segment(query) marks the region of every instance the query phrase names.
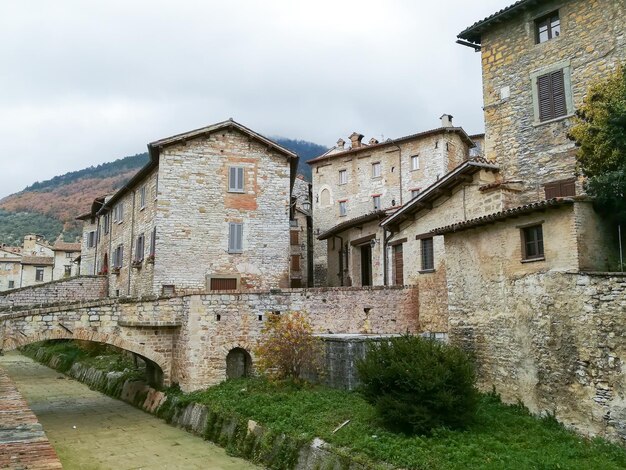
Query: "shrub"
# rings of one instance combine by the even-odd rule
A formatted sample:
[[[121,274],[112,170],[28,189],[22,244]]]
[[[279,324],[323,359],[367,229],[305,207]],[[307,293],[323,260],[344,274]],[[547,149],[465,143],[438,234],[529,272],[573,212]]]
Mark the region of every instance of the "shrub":
[[[321,351],[320,340],[313,336],[312,328],[305,315],[299,312],[292,312],[284,315],[276,314],[270,314],[261,332],[261,337],[254,352],[258,358],[257,365],[259,371],[266,374],[270,379],[277,380],[287,379],[296,381],[300,381],[303,377],[303,373],[314,375],[320,371],[320,355]]]
[[[464,352],[457,348],[432,340],[411,336],[405,336],[370,344],[370,348],[365,358],[356,365],[362,384],[361,390],[366,400],[375,406],[378,415],[389,430],[412,434],[428,434],[435,428],[444,426],[455,429],[463,428],[473,420],[477,406],[478,394],[474,387],[475,375],[473,364]]]

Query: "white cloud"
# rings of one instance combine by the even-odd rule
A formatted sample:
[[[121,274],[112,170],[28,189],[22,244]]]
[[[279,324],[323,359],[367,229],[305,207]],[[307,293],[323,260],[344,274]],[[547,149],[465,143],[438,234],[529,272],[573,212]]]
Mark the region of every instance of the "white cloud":
[[[232,117],[262,133],[310,140],[327,146],[357,129],[368,137],[395,137],[438,126],[437,117],[444,112],[455,114],[455,122],[473,133],[482,130],[480,58],[469,49],[454,44],[457,33],[474,22],[510,3],[506,0],[486,0],[477,5],[457,0],[424,3],[405,0],[231,1],[150,1],[4,0],[0,5],[0,133],[3,144],[0,198],[36,181],[146,150],[146,142]]]

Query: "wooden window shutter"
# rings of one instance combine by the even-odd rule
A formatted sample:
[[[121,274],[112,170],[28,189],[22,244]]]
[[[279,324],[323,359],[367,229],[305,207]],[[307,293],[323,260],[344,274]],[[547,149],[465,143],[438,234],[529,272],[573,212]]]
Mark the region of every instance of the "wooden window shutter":
[[[553,117],[554,118],[567,115],[567,111],[565,91],[564,75],[563,70],[559,70],[551,74],[552,96],[554,112]]]
[[[552,119],[553,113],[553,106],[552,101],[551,88],[550,84],[551,80],[549,73],[548,75],[544,75],[537,78],[538,95],[539,107],[539,115],[540,121],[544,121]]]
[[[292,255],[291,258],[291,270],[294,271],[300,271],[300,255]]]
[[[559,183],[550,183],[545,185],[545,196],[546,200],[552,199],[558,197],[560,197],[560,187]]]
[[[237,278],[211,278],[210,283],[210,291],[221,290],[237,290]]]
[[[290,244],[293,245],[298,245],[299,243],[299,232],[297,231],[291,231],[290,234]]]
[[[561,193],[563,197],[566,197],[575,196],[576,194],[575,180],[570,180],[572,181],[567,181],[562,183],[561,186]]]

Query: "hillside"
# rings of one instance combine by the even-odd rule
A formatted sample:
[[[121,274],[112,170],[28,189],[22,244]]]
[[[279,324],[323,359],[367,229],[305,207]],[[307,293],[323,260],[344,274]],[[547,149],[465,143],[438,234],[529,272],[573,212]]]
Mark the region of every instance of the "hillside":
[[[81,235],[82,223],[75,220],[75,217],[89,211],[92,201],[97,197],[114,191],[119,188],[149,160],[146,152],[57,176],[49,180],[34,183],[23,190],[0,200],[0,244],[21,245],[24,236],[29,233],[37,233],[45,236],[47,240],[53,241],[62,233],[65,241],[73,241]],[[306,161],[325,152],[326,148],[310,142],[276,137],[275,141],[300,155],[299,172],[303,174],[310,180],[310,169]]]

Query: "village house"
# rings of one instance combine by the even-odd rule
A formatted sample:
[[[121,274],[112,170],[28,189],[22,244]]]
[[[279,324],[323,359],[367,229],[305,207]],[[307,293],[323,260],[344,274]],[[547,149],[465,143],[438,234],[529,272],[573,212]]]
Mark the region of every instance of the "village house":
[[[291,194],[298,159],[297,155],[233,120],[229,120],[147,144],[151,161],[115,194],[94,200],[90,213],[80,217],[84,221],[82,267],[82,274],[107,274],[109,279],[109,295],[114,296],[176,295],[207,290],[237,290],[266,289],[290,286],[290,228]]]
[[[79,265],[75,260],[80,256],[81,250],[81,243],[73,243],[57,240],[52,247],[52,250],[54,254],[53,274],[52,276],[54,280],[75,276],[79,274]]]
[[[19,286],[21,270],[21,247],[15,247],[7,246],[3,244],[0,248],[0,292],[6,290],[13,289]]]
[[[302,174],[296,176],[292,193],[292,213],[290,219],[290,285],[292,288],[313,287],[313,258],[312,235],[313,226],[312,222],[311,203],[312,196],[311,189],[311,183],[307,182]]]
[[[367,144],[362,142],[363,136],[355,132],[350,136],[351,144],[348,148],[342,139],[326,153],[308,162],[312,166],[313,192],[313,217],[316,240],[314,247],[314,273],[316,286],[357,286],[405,284],[401,268],[394,271],[383,255],[388,248],[386,232],[378,225],[391,212],[417,196],[428,186],[468,159],[475,144],[463,129],[452,125],[452,116],[443,114],[441,127],[423,132],[383,142],[372,139]],[[393,249],[396,263],[402,263],[401,244]]]

